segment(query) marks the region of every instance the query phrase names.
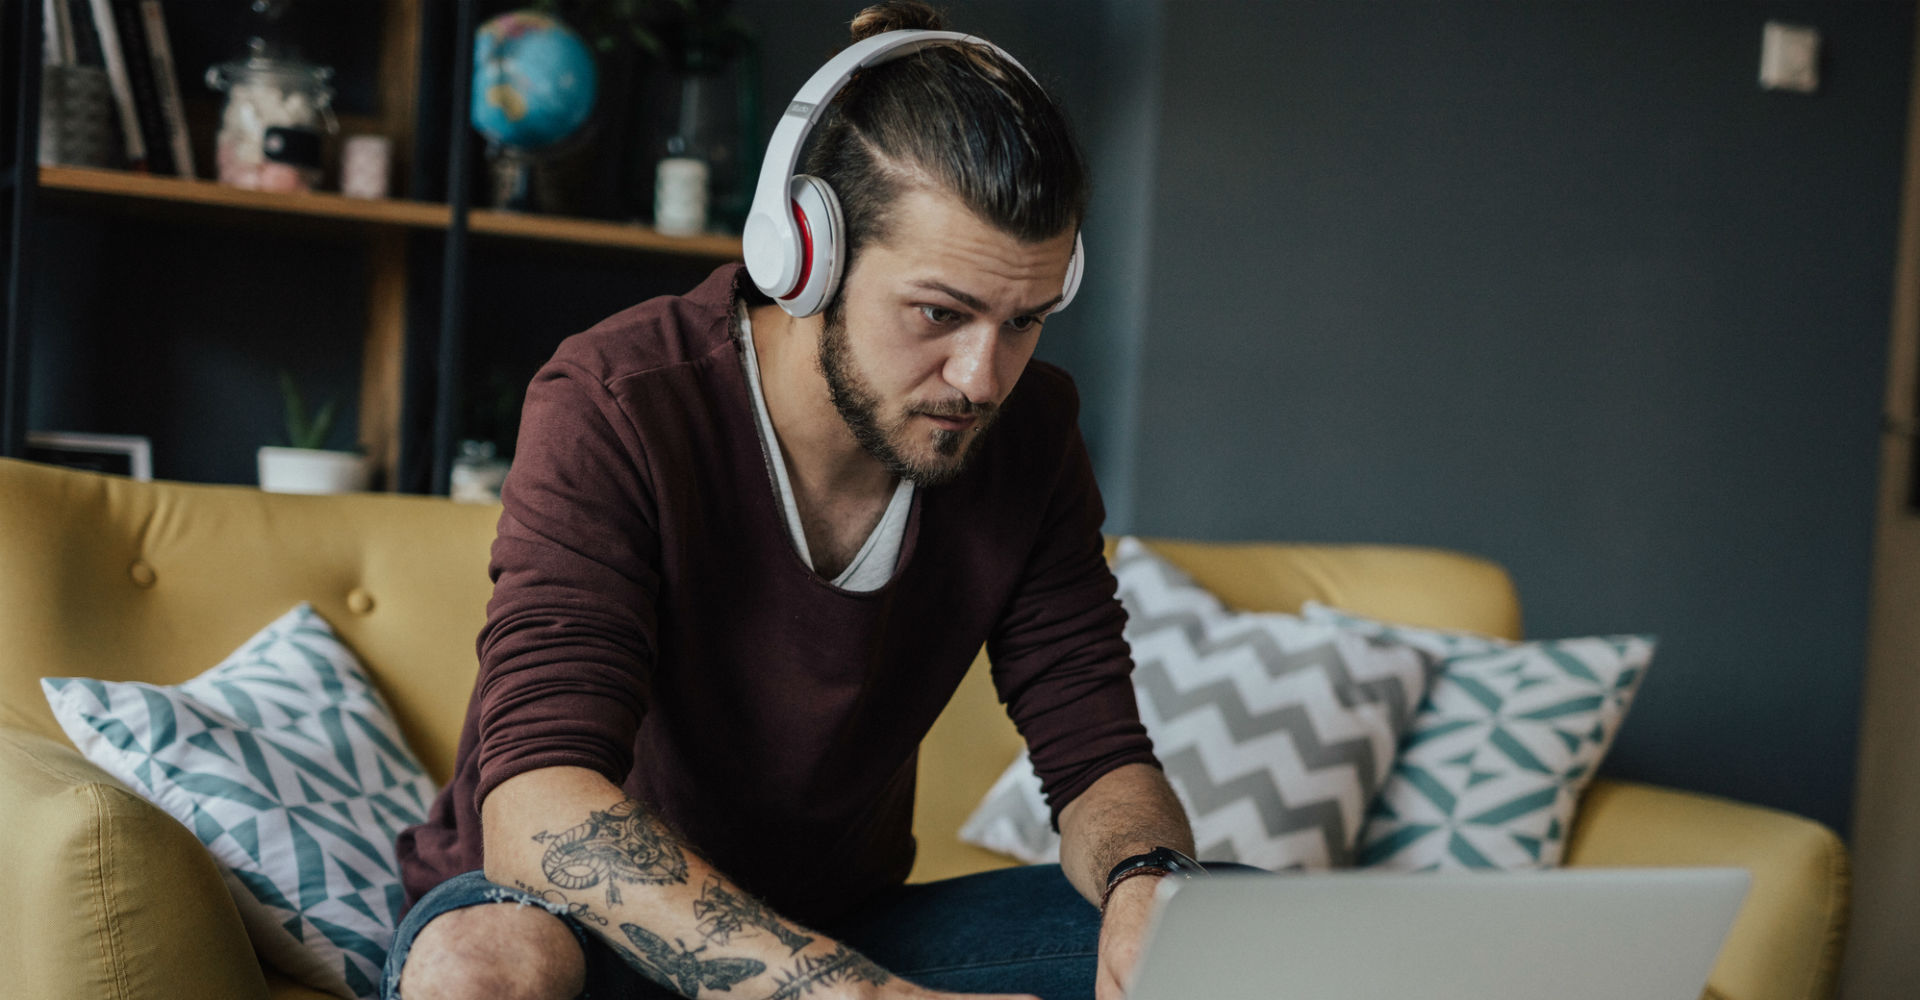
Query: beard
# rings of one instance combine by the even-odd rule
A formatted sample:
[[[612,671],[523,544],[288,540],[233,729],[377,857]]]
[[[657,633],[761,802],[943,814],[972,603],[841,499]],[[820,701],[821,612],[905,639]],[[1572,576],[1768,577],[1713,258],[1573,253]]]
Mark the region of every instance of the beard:
[[[841,303],[834,301],[827,309],[819,346],[818,363],[833,404],[862,448],[895,476],[921,487],[940,485],[958,478],[973,460],[999,412],[998,404],[976,404],[964,398],[940,403],[910,404],[896,417],[883,420],[880,412],[882,403],[852,359]],[[912,420],[917,415],[957,418],[972,416],[978,418],[974,426],[961,432],[935,428],[925,438],[934,454],[927,458],[909,458],[908,449],[913,443]]]

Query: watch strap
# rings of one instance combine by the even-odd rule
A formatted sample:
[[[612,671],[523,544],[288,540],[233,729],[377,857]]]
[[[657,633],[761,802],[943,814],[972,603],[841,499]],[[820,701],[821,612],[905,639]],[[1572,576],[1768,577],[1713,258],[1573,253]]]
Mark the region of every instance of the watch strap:
[[[1190,878],[1206,875],[1205,867],[1181,851],[1162,846],[1151,851],[1124,859],[1110,870],[1101,899],[1100,907],[1103,913],[1116,887],[1127,879],[1144,875],[1171,876]]]
[[[1130,878],[1147,875],[1164,876],[1171,873],[1166,869],[1153,866],[1142,865],[1125,870],[1109,880],[1103,893],[1099,909],[1104,914],[1108,903],[1117,887]]]

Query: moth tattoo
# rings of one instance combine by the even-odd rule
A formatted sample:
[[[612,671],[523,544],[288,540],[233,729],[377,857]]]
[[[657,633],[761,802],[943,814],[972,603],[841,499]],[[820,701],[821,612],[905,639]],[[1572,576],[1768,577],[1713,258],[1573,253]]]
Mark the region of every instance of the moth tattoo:
[[[635,949],[628,953],[629,960],[641,972],[660,984],[669,986],[685,997],[697,997],[702,989],[729,991],[736,985],[766,971],[764,963],[748,958],[703,958],[706,946],[690,949],[677,940],[672,944],[638,925],[623,922],[620,927]]]

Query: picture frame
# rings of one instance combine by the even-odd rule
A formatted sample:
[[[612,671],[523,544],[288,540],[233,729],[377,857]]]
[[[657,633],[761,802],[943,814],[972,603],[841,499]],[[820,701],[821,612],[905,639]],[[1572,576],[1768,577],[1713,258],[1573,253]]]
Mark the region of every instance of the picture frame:
[[[145,436],[56,431],[28,431],[24,458],[33,461],[124,476],[139,481],[152,481],[151,440]]]

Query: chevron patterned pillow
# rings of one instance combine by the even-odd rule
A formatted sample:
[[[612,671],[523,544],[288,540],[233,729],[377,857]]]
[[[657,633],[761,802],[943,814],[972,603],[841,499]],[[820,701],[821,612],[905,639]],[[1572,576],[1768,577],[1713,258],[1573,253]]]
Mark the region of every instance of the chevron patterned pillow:
[[[1310,601],[1302,613],[1310,620],[1336,625],[1368,639],[1405,645],[1441,658],[1439,671],[1402,745],[1395,769],[1371,808],[1358,854],[1361,865],[1408,870],[1551,868],[1560,864],[1580,796],[1609,749],[1656,649],[1652,636],[1626,635],[1515,643],[1467,634],[1397,626],[1358,617]]]
[[[1369,802],[1391,768],[1399,736],[1422,698],[1433,659],[1407,646],[1375,643],[1333,625],[1310,623],[1291,615],[1232,611],[1133,537],[1119,541],[1114,567],[1135,661],[1134,683],[1142,717],[1171,783],[1188,812],[1202,858],[1274,869],[1316,870],[1349,865]],[[1015,760],[962,828],[961,839],[1033,863],[1058,859],[1059,840],[1025,754]]]
[[[193,830],[218,862],[257,950],[272,964],[305,984],[344,997],[373,997],[403,899],[393,845],[400,830],[421,820],[435,791],[355,657],[305,602],[271,624],[219,665],[177,687],[73,678],[42,678],[42,686],[59,723],[84,755]]]

